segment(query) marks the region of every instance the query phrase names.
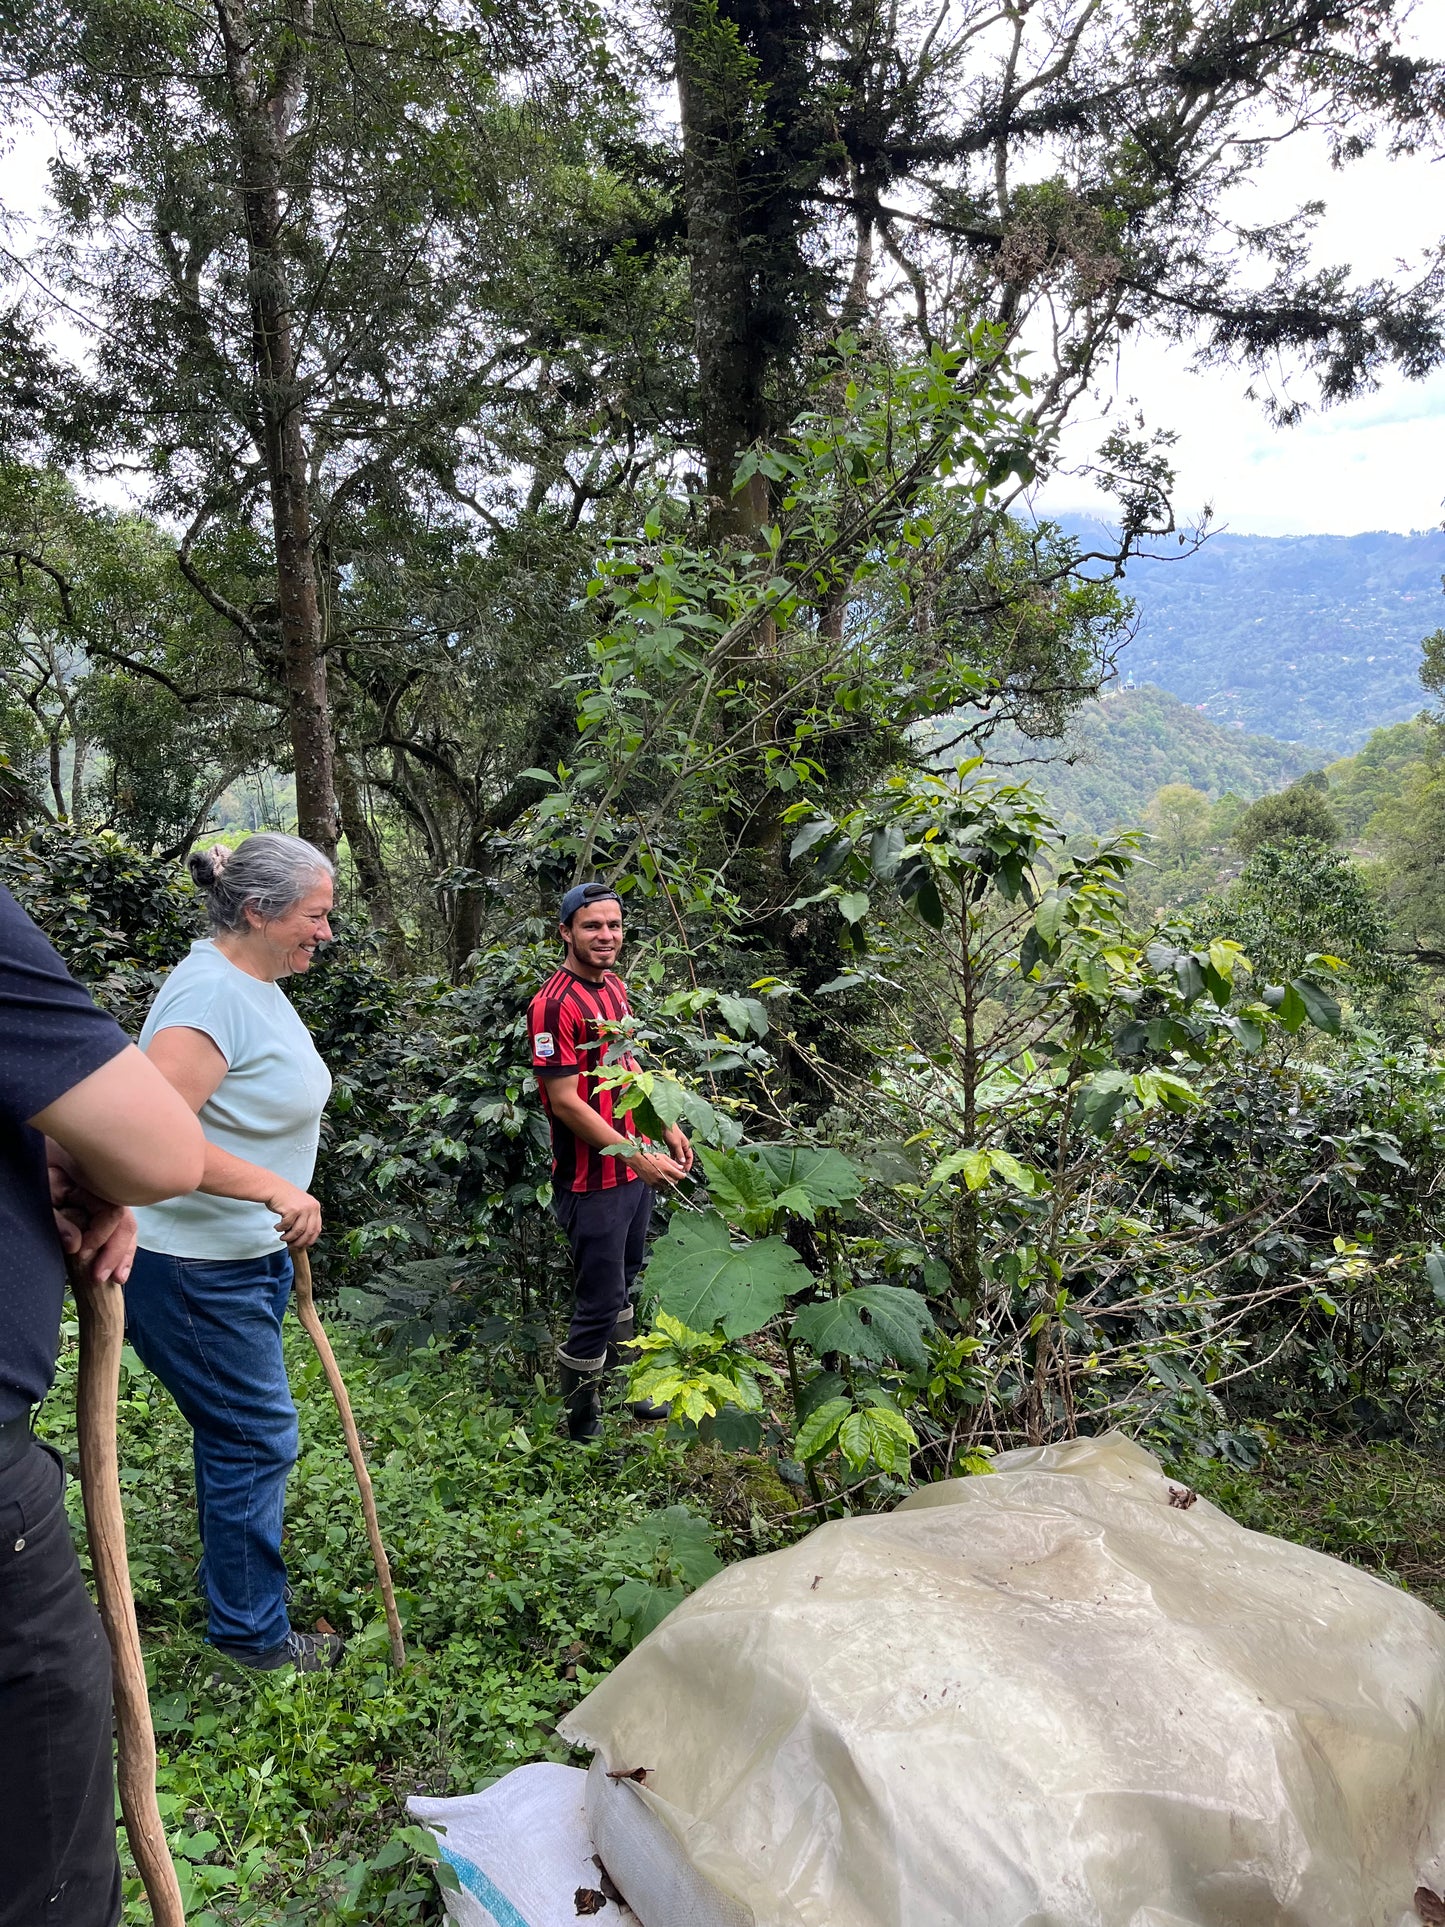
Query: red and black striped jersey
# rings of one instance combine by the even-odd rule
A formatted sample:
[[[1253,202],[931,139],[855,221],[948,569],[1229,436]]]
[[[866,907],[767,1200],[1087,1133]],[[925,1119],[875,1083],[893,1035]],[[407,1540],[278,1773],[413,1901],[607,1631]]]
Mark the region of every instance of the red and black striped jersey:
[[[533,1064],[552,1133],[554,1190],[586,1193],[637,1180],[626,1159],[603,1155],[582,1141],[552,1113],[547,1084],[551,1076],[577,1074],[579,1095],[623,1139],[631,1134],[631,1112],[618,1122],[613,1115],[613,1092],[595,1078],[607,1046],[599,1024],[612,1024],[631,1013],[626,991],[621,979],[609,971],[600,982],[591,982],[562,966],[549,978],[533,999],[528,1012]]]

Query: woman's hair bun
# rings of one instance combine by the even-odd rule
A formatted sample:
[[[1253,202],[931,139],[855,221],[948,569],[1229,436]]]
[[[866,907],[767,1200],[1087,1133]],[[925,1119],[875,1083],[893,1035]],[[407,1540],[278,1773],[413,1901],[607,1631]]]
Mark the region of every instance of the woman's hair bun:
[[[204,851],[192,851],[187,858],[188,869],[195,883],[203,889],[209,889],[218,881],[232,853],[225,845],[217,844]]]

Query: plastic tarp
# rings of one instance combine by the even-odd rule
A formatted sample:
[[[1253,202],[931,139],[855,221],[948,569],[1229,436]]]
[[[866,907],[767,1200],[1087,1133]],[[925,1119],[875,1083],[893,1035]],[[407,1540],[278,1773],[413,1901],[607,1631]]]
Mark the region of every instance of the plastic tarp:
[[[646,1769],[642,1783],[592,1773],[587,1790],[593,1837],[610,1827],[611,1873],[646,1927],[672,1927],[646,1900],[659,1842],[704,1879],[716,1898],[715,1927],[1133,1927],[1417,1927],[1416,1887],[1440,1889],[1445,1841],[1445,1621],[1397,1587],[1320,1554],[1246,1529],[1167,1478],[1151,1455],[1119,1435],[1002,1455],[988,1474],[923,1488],[891,1513],[826,1524],[794,1547],[727,1568],[681,1605],[562,1723],[565,1738],[596,1751],[611,1776]],[[616,1808],[645,1806],[653,1831],[645,1853],[630,1855]]]

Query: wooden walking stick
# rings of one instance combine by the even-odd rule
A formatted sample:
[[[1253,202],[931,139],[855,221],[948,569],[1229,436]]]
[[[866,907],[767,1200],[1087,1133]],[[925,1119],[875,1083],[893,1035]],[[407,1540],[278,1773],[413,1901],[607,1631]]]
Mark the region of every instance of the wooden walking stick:
[[[356,1477],[389,1632],[393,1663],[399,1670],[405,1666],[406,1657],[389,1564],[382,1542],[371,1482],[346,1387],[315,1306],[308,1252],[299,1249],[292,1253],[297,1312],[319,1356],[339,1411],[351,1462]]]
[[[117,1426],[119,1374],[125,1327],[123,1287],[113,1279],[98,1285],[77,1266],[71,1266],[71,1280],[79,1315],[80,1337],[78,1423],[82,1492],[99,1608],[112,1653],[120,1799],[127,1837],[157,1927],[184,1927],[184,1907],[155,1797],[156,1750],[129,1571],[118,1471]]]

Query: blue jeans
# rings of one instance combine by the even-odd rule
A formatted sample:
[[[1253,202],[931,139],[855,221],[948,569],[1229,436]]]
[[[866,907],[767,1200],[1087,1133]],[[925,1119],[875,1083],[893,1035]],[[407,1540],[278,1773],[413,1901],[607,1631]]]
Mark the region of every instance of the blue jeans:
[[[147,1367],[161,1380],[192,1427],[198,1521],[202,1549],[201,1576],[209,1605],[208,1639],[218,1647],[244,1657],[258,1657],[282,1645],[288,1633],[286,1571],[280,1550],[288,1474],[298,1455],[298,1426],[283,1359],[282,1322],[292,1283],[292,1261],[287,1251],[240,1261],[205,1261],[170,1256],[139,1249],[126,1290],[127,1337]]]

